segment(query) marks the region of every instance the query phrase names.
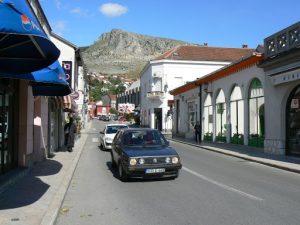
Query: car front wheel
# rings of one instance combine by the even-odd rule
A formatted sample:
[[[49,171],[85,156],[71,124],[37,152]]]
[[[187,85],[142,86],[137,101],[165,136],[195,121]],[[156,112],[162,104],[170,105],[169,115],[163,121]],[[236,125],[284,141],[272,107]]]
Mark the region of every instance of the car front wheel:
[[[114,160],[112,152],[111,153],[111,158],[112,168],[116,168],[117,166],[115,160]]]
[[[121,181],[126,182],[128,179],[128,177],[123,168],[120,162],[118,165],[118,169],[119,177]]]

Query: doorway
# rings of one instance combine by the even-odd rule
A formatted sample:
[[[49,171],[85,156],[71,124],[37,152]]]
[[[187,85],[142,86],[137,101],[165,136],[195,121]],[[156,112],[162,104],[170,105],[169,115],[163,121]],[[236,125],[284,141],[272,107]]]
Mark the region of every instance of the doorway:
[[[8,171],[17,166],[17,152],[15,152],[17,144],[16,145],[18,136],[13,132],[15,131],[14,127],[17,119],[16,114],[18,112],[18,108],[14,97],[14,81],[7,79],[0,79],[0,84],[1,82],[0,89],[0,175]]]
[[[286,114],[287,120],[286,140],[286,144],[287,148],[286,153],[289,155],[299,156],[300,158],[300,86],[296,87],[291,93],[289,98],[287,102],[287,108],[286,106],[287,111]]]
[[[154,123],[155,129],[160,130],[158,131],[162,131],[162,109],[160,108],[155,108],[154,111]]]

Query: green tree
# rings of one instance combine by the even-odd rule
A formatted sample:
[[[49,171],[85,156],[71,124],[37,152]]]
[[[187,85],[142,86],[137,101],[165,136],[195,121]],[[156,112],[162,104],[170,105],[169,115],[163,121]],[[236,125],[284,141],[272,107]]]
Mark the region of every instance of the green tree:
[[[126,89],[120,78],[116,78],[110,77],[108,79],[109,82],[107,83],[102,82],[104,81],[100,81],[97,79],[92,79],[90,82],[90,96],[94,98],[95,101],[97,101],[101,100],[102,97],[106,95],[115,95],[123,93]]]

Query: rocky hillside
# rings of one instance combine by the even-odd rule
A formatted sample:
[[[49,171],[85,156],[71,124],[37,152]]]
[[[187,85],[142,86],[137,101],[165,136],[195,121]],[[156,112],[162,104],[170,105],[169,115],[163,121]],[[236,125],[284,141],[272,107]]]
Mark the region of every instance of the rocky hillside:
[[[87,67],[88,72],[94,72],[97,74],[126,74],[131,77],[137,77],[139,73],[144,66],[146,62],[158,56],[172,48],[178,45],[187,44],[187,43],[180,41],[170,39],[147,36],[115,29],[110,32],[102,34],[98,40],[92,45],[83,49],[83,60]]]

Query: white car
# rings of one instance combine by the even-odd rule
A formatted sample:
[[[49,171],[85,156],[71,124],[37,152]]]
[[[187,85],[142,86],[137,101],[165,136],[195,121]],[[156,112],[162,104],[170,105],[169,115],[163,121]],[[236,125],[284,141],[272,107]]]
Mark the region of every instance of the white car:
[[[100,149],[104,150],[108,150],[111,149],[112,142],[115,136],[116,132],[120,129],[128,128],[129,127],[125,124],[107,124],[104,129],[104,130],[100,132]]]

